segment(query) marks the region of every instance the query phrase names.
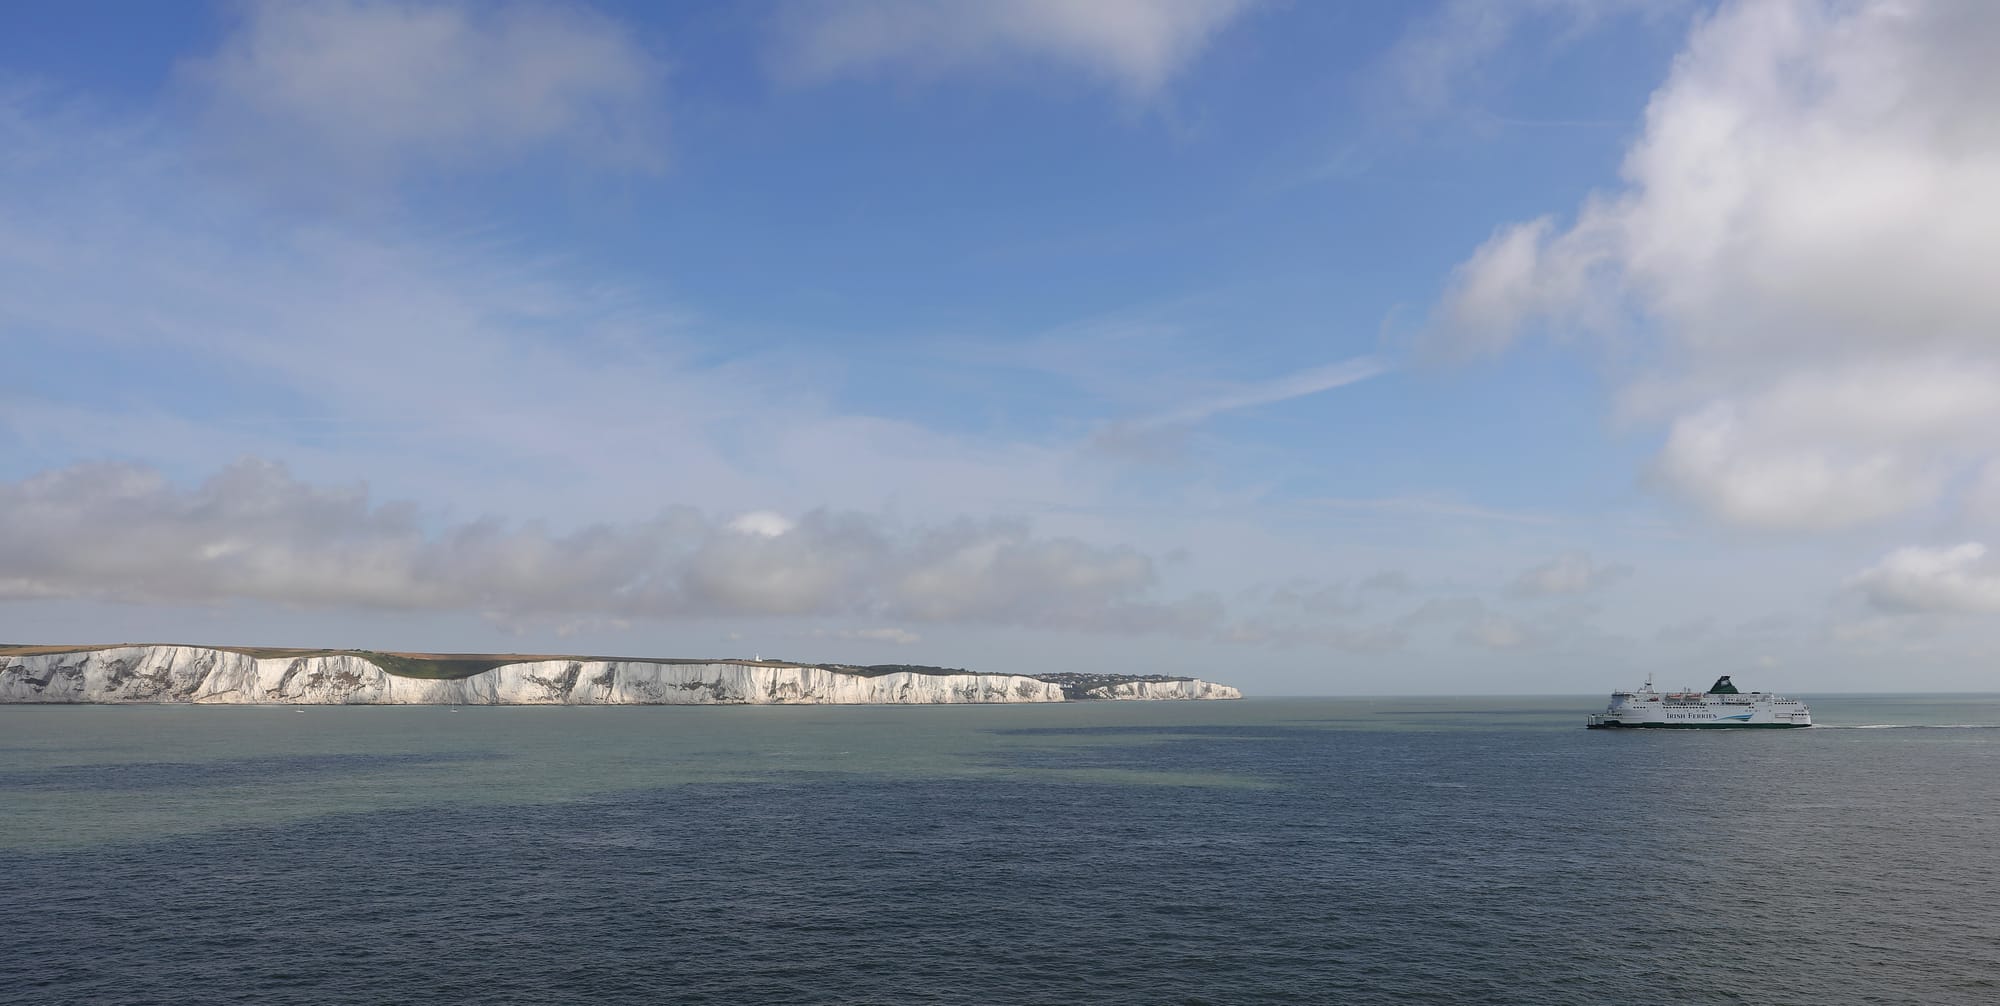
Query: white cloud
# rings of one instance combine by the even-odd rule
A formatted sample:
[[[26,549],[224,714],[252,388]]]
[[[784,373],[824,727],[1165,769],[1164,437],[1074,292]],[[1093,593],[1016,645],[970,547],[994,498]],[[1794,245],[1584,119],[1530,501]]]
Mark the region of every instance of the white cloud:
[[[1940,490],[1942,475],[1919,460],[1885,447],[1858,447],[1823,437],[1782,438],[1742,419],[1743,408],[1732,402],[1718,402],[1676,419],[1655,469],[1671,489],[1727,521],[1745,526],[1783,528],[1836,528],[1895,515],[1933,497]]]
[[[1154,490],[1135,508],[1080,445],[932,430],[913,422],[842,413],[825,399],[823,374],[779,354],[744,360],[696,350],[728,342],[728,332],[698,331],[649,292],[626,290],[492,241],[449,240],[383,226],[365,234],[334,218],[299,227],[266,202],[237,200],[168,134],[7,96],[0,108],[0,190],[29,194],[0,212],[0,338],[67,373],[91,374],[103,359],[151,365],[146,381],[33,382],[0,399],[0,438],[24,448],[0,476],[18,478],[82,458],[143,459],[163,507],[237,457],[283,458],[307,498],[366,481],[377,499],[415,500],[342,518],[363,543],[314,551],[280,531],[134,540],[129,556],[41,557],[34,577],[0,559],[5,596],[222,602],[258,591],[328,618],[352,618],[355,606],[488,614],[495,625],[522,629],[650,623],[662,611],[999,624],[1220,640],[1228,611],[1198,587],[1213,566],[1214,521],[1183,518]],[[1143,353],[1124,369],[1132,385],[1158,384]],[[1186,544],[1203,557],[1171,568],[1158,560]],[[551,525],[469,519],[494,510]],[[169,542],[173,555],[149,566],[146,551]],[[382,524],[402,510],[422,512],[402,528]],[[1206,401],[1263,385],[1215,386]],[[1031,526],[990,515],[1036,513]],[[1088,413],[1104,396],[1080,396]]]
[[[2000,565],[1988,558],[1988,550],[1982,543],[1968,542],[1954,546],[1938,548],[1916,546],[1901,548],[1889,553],[1876,565],[1850,578],[1849,586],[1860,591],[1873,606],[1887,611],[1903,613],[1928,612],[1967,612],[2000,613]]]
[[[1268,601],[1273,607],[1292,608],[1308,614],[1335,615],[1353,612],[1359,608],[1350,590],[1343,584],[1329,584],[1302,578],[1279,585],[1270,591]]]
[[[1362,579],[1357,588],[1362,592],[1375,591],[1394,593],[1403,593],[1414,589],[1415,583],[1408,573],[1401,570],[1380,570]]]
[[[1637,14],[1653,19],[1687,9],[1688,0],[1449,0],[1418,21],[1390,51],[1382,69],[1406,108],[1433,114],[1446,110],[1468,91],[1489,81],[1493,58],[1529,26],[1538,22],[1548,27],[1555,43],[1571,40],[1609,18]]]
[[[2000,460],[1994,460],[1987,463],[1973,482],[1967,494],[1967,510],[1972,519],[1983,524],[2000,525]]]
[[[1520,649],[1542,642],[1542,634],[1513,617],[1495,610],[1475,596],[1431,597],[1396,621],[1398,628],[1405,631],[1450,630],[1452,639],[1458,643],[1496,650]]]
[[[850,641],[885,642],[897,645],[910,645],[921,641],[921,635],[900,628],[890,627],[857,629],[851,628],[813,630],[810,634],[815,638],[835,639]]]
[[[1584,593],[1599,589],[1631,574],[1631,567],[1621,564],[1602,564],[1595,562],[1588,553],[1571,552],[1524,571],[1509,585],[1509,592],[1521,596],[1548,596]]]
[[[1683,643],[1711,638],[1716,632],[1716,622],[1712,616],[1705,615],[1660,626],[1654,633],[1655,641],[1663,643]]]
[[[1875,520],[1935,502],[1964,474],[2000,452],[2000,291],[1985,267],[2000,255],[2000,129],[1990,110],[2000,98],[2000,8],[1978,4],[1901,4],[1886,1],[1835,5],[1771,2],[1731,3],[1700,23],[1647,110],[1644,134],[1626,154],[1622,187],[1587,198],[1567,228],[1548,217],[1503,228],[1459,268],[1433,319],[1429,348],[1462,354],[1498,351],[1531,329],[1590,333],[1632,345],[1619,358],[1649,361],[1654,371],[1633,386],[1632,412],[1669,416],[1671,434],[1656,470],[1663,484],[1727,522],[1770,527],[1825,528]]]
[[[1196,424],[1216,416],[1317,394],[1363,381],[1384,373],[1388,368],[1378,360],[1362,357],[1310,368],[1267,381],[1239,386],[1218,392],[1178,408],[1135,421],[1129,425],[1138,429],[1155,429]]]
[[[731,531],[768,538],[780,536],[796,528],[796,523],[783,515],[772,511],[753,511],[742,514],[730,521],[727,526]]]
[[[1599,607],[1572,596],[1581,592],[1569,588],[1567,602],[1524,604],[1528,597],[1516,589],[1485,597],[1468,594],[1431,596],[1387,623],[1408,636],[1413,647],[1448,652],[1451,646],[1472,647],[1495,651],[1537,651],[1564,652],[1571,659],[1584,649],[1601,646],[1613,638],[1597,626]],[[1603,583],[1625,575],[1595,567]],[[1558,578],[1562,587],[1571,588],[1576,580]]]
[[[244,6],[241,22],[213,55],[181,64],[180,75],[240,154],[279,170],[331,176],[392,176],[420,168],[466,169],[544,149],[619,169],[653,169],[661,165],[661,118],[653,98],[661,70],[619,23],[581,7],[527,2],[492,4],[351,0],[306,4],[260,0]]]
[[[1252,617],[1230,625],[1224,636],[1230,642],[1286,648],[1317,647],[1356,653],[1380,654],[1402,649],[1408,640],[1397,627],[1386,625],[1350,625],[1326,623],[1304,623]]]
[[[1538,641],[1537,636],[1527,627],[1513,618],[1499,614],[1489,613],[1477,619],[1460,630],[1455,637],[1461,642],[1477,645],[1488,649],[1503,650],[1523,648]]]
[[[1157,579],[1154,560],[1128,547],[1099,548],[1073,539],[1035,539],[1020,522],[965,520],[934,529],[912,543],[908,562],[894,574],[893,594],[898,610],[915,619],[958,622],[987,613],[1026,623],[1060,626],[1078,624],[1141,631],[1207,632],[1222,621],[1221,603],[1202,595],[1163,605],[1129,603],[1152,587]]]
[[[963,513],[1022,512],[1093,500],[1098,482],[1071,445],[990,437],[840,411],[828,398],[826,375],[780,350],[747,359],[729,350],[733,331],[691,324],[658,289],[621,286],[619,277],[530,254],[502,240],[465,238],[337,218],[302,226],[260,201],[244,201],[165,132],[0,92],[0,191],[15,194],[0,212],[0,342],[69,374],[98,374],[105,359],[148,368],[145,382],[31,381],[0,399],[0,437],[32,451],[9,457],[13,476],[80,457],[142,458],[186,480],[246,455],[282,458],[315,481],[366,480],[384,493],[477,511],[503,499],[511,512],[563,519],[645,519],[660,498],[682,499],[719,512],[827,507],[873,511],[886,506],[935,522]]]
[[[928,74],[987,69],[1023,59],[1073,67],[1108,80],[1137,97],[1155,94],[1223,28],[1251,5],[1251,0],[990,0],[970,4],[933,0],[802,0],[789,4],[780,18],[775,66],[781,75],[810,82],[890,66]]]
[[[372,503],[364,487],[322,487],[300,482],[279,465],[245,459],[191,489],[178,488],[155,469],[125,464],[80,464],[0,486],[0,596],[197,604],[249,599],[310,608],[478,612],[503,621],[575,615],[616,620],[704,615],[871,615],[919,621],[1040,626],[1095,631],[1207,634],[1221,622],[1220,604],[1204,597],[1157,601],[1153,560],[1131,549],[1036,536],[1023,522],[961,520],[944,526],[904,528],[868,516],[815,511],[776,535],[742,531],[684,506],[668,506],[651,519],[627,524],[595,524],[564,532],[492,518],[445,524],[408,503]],[[897,634],[858,637],[903,642]]]
[[[1306,369],[1277,378],[1218,389],[1177,408],[1134,419],[1111,423],[1094,433],[1091,444],[1096,450],[1116,455],[1142,457],[1173,454],[1180,438],[1200,424],[1218,416],[1318,394],[1354,384],[1383,374],[1388,368],[1376,359],[1362,357]]]
[[[1428,522],[1437,521],[1490,522],[1506,524],[1543,525],[1556,523],[1555,518],[1542,514],[1501,510],[1472,504],[1447,496],[1402,496],[1379,498],[1318,498],[1308,501],[1314,505],[1335,511],[1382,515],[1386,517]]]
[[[1935,628],[1930,623],[1933,619],[1912,617],[1906,612],[1898,612],[1890,615],[1878,614],[1835,622],[1828,627],[1827,636],[1835,642],[1847,647],[1887,647],[1907,653],[1915,646],[1921,644],[1921,637]]]

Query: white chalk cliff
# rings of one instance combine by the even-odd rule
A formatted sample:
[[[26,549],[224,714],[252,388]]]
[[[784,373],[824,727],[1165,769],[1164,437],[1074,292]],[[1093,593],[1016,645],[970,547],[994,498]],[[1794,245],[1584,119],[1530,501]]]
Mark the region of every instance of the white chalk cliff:
[[[0,657],[0,702],[79,703],[348,704],[903,704],[1065,702],[1060,685],[1023,675],[898,672],[864,675],[798,665],[740,661],[671,663],[624,660],[549,659],[506,664],[460,679],[430,679],[393,675],[360,656],[349,654],[260,658],[233,651],[191,646],[151,645]],[[1135,682],[1156,689],[1175,684],[1195,686],[1218,694],[1116,694],[1104,698],[1240,698],[1235,688],[1189,682]]]
[[[1096,699],[1141,700],[1186,700],[1241,699],[1242,695],[1238,688],[1197,679],[1169,679],[1165,680],[1138,680],[1117,682],[1087,689],[1082,694],[1087,698]]]

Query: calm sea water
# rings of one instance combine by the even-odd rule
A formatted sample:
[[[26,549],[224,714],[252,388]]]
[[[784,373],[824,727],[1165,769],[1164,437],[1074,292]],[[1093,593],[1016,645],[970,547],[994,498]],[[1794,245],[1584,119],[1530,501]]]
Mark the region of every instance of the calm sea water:
[[[1318,699],[989,707],[720,708],[0,707],[0,1001],[64,1003],[740,1003],[1642,1003],[2000,1003],[2000,696],[1813,698],[1822,727],[1807,731],[1585,732],[1580,723],[1603,699]]]

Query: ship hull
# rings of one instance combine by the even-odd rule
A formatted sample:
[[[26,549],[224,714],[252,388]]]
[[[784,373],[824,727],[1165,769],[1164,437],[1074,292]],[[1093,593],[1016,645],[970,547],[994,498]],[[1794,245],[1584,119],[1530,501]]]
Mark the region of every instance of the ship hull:
[[[1633,723],[1606,722],[1587,724],[1587,729],[1660,729],[1683,730],[1738,729],[1798,729],[1810,727],[1811,723],[1771,722],[1756,723],[1736,722],[1717,722],[1697,723],[1675,722],[1641,722]]]

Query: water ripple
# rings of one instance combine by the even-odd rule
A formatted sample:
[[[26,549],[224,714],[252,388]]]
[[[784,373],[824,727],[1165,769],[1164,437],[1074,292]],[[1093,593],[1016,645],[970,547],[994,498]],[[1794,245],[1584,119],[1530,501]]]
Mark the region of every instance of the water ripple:
[[[1993,855],[2000,744],[1854,732],[1618,738],[1526,731],[1385,732],[1177,727],[1124,734],[1132,744],[996,748],[979,779],[782,774],[757,783],[699,783],[534,806],[474,805],[375,811],[116,846],[0,853],[0,988],[24,1002],[337,1004],[388,1002],[575,1003],[1993,1003],[2000,969],[2000,863]],[[1049,766],[1243,777],[1262,787],[1169,787],[1040,781]],[[380,761],[266,760],[207,766],[217,773],[354,771]],[[100,784],[84,769],[10,776],[15,791]]]

